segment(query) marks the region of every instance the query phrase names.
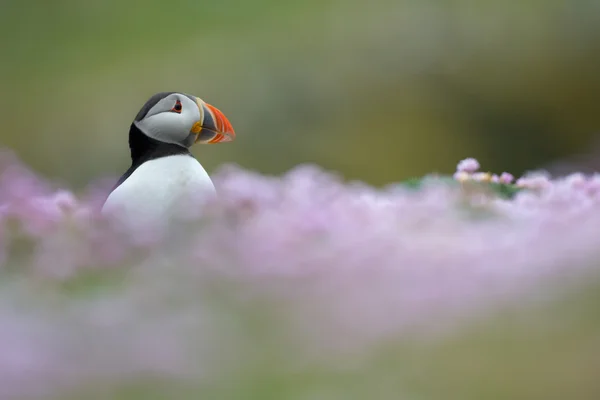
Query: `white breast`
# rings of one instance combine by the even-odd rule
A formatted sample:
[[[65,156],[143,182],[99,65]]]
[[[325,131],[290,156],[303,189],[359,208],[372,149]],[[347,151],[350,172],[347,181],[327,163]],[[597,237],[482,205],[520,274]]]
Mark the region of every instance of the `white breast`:
[[[151,229],[164,227],[165,223],[180,219],[187,220],[197,217],[206,203],[215,197],[216,191],[212,181],[203,167],[195,158],[185,155],[176,155],[161,158],[143,163],[118,187],[109,196],[102,209],[102,214],[109,217],[129,229]]]

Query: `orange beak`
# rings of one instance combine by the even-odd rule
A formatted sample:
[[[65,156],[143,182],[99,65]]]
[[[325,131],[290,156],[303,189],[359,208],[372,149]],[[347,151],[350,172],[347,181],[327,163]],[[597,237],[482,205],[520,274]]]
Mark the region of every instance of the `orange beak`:
[[[192,129],[192,133],[196,135],[194,143],[210,144],[233,141],[235,138],[235,132],[230,122],[220,110],[198,98],[196,100],[200,114],[200,121],[196,122]]]

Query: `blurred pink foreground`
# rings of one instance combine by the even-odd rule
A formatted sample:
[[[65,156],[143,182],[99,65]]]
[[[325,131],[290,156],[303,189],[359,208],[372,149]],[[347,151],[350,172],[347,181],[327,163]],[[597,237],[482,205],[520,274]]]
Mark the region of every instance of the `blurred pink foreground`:
[[[542,175],[518,179],[516,185],[529,188],[507,201],[469,184],[471,180],[510,183],[513,176],[480,173],[476,159],[462,160],[455,175],[460,184],[428,184],[416,191],[397,185],[379,190],[360,183],[346,183],[336,176],[313,166],[301,166],[280,177],[268,177],[231,166],[223,168],[212,176],[219,192],[219,202],[210,206],[204,219],[166,232],[142,232],[135,238],[120,237],[97,213],[109,185],[92,186],[80,196],[46,182],[7,153],[0,157],[0,265],[27,272],[33,279],[70,280],[82,272],[122,269],[130,271],[125,290],[100,302],[52,312],[37,304],[27,312],[15,314],[7,301],[0,310],[1,335],[15,336],[10,340],[0,340],[0,391],[34,390],[100,376],[116,379],[123,374],[149,370],[176,374],[215,361],[208,355],[188,355],[182,335],[190,334],[202,349],[222,349],[229,336],[210,333],[222,326],[204,309],[211,282],[226,282],[236,288],[225,293],[242,305],[260,298],[283,312],[277,314],[286,331],[285,338],[304,350],[302,357],[309,359],[331,359],[339,352],[363,350],[376,343],[416,333],[438,335],[467,317],[472,317],[501,304],[527,304],[528,300],[550,297],[598,272],[597,256],[600,252],[600,177],[577,174],[556,181]],[[168,309],[160,302],[175,296],[192,299],[188,308]],[[93,349],[98,342],[117,350],[108,364],[105,353]],[[192,316],[192,327],[185,331],[173,317]],[[18,290],[19,296],[36,296],[33,282]],[[139,343],[157,343],[150,352],[139,350]],[[154,320],[146,319],[147,304],[153,304]],[[133,329],[110,330],[117,321]],[[38,386],[13,385],[33,379]],[[75,349],[84,343],[90,346],[85,354]],[[31,243],[30,251],[18,251],[24,242]],[[28,358],[26,369],[22,365],[25,352]],[[35,317],[40,309],[45,318]],[[47,383],[39,376],[52,377]]]

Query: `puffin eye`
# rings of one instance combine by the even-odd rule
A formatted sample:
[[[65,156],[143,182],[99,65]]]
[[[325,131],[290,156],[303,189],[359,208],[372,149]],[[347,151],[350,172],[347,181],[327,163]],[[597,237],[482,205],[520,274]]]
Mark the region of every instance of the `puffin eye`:
[[[171,110],[172,112],[181,113],[182,109],[182,105],[180,101],[178,100],[177,99],[176,103]]]

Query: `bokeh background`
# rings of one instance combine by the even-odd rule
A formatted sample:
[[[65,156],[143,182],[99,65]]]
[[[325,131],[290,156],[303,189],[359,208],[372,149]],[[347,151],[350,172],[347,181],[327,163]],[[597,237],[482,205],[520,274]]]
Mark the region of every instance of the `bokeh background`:
[[[238,134],[236,142],[214,146],[197,146],[192,150],[210,172],[225,162],[270,174],[280,174],[300,163],[317,163],[346,177],[380,185],[434,172],[452,173],[458,160],[473,156],[492,172],[511,171],[515,176],[532,169],[549,168],[558,171],[600,167],[600,117],[600,0],[535,0],[509,1],[453,0],[143,0],[0,0],[0,148],[10,148],[39,174],[77,189],[96,179],[119,176],[129,165],[127,138],[130,123],[146,99],[158,91],[175,90],[195,94],[221,109],[229,117]],[[206,398],[267,399],[310,398],[312,387],[341,390],[361,400],[400,387],[415,399],[598,399],[600,362],[599,288],[597,279],[584,296],[564,299],[550,310],[494,316],[436,347],[408,347],[375,359],[371,371],[351,371],[343,375],[279,375],[279,364],[269,364],[238,381],[239,387],[227,383],[226,394]],[[179,398],[155,395],[153,386],[146,392],[125,391],[118,399]],[[257,324],[257,341],[270,351],[274,344],[265,338],[262,325]]]
[[[588,151],[600,130],[600,2],[593,0],[537,0],[493,2],[470,0],[314,0],[292,1],[258,0],[83,1],[67,0],[1,0],[0,5],[0,147],[12,147],[23,160],[45,176],[79,187],[95,178],[120,175],[128,166],[127,132],[131,120],[148,97],[157,91],[174,90],[196,94],[225,111],[239,135],[235,144],[195,147],[194,152],[209,171],[229,161],[266,173],[279,174],[299,163],[317,163],[344,176],[378,185],[432,172],[452,173],[458,160],[468,156],[479,158],[485,169],[519,174]]]

